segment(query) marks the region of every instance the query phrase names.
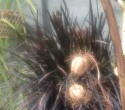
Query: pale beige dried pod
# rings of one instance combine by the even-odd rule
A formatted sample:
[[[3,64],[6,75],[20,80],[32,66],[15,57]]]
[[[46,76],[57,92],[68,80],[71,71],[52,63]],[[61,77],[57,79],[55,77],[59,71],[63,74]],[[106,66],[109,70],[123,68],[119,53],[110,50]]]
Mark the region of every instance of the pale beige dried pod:
[[[94,65],[92,57],[93,56],[89,54],[91,53],[84,53],[86,54],[82,54],[74,55],[76,56],[72,59],[71,64],[71,74],[77,75],[80,76],[84,74],[92,65]]]
[[[71,104],[72,107],[79,106],[82,104],[86,104],[91,100],[91,96],[93,94],[89,91],[85,89],[86,88],[81,85],[76,83],[72,83],[69,87],[67,91],[66,92],[66,97],[67,101]]]
[[[77,56],[72,60],[71,65],[71,73],[75,74],[82,75],[82,73],[83,73],[87,70],[89,65],[88,66],[88,62],[87,59],[81,56]]]
[[[84,75],[87,70],[91,70],[91,68],[95,67],[97,70],[97,76],[99,81],[100,77],[100,74],[97,62],[92,53],[90,52],[85,52],[87,53],[83,53],[74,55],[74,56],[71,61],[70,72],[71,74],[69,75],[77,76],[78,76],[78,77],[83,75],[83,73]]]

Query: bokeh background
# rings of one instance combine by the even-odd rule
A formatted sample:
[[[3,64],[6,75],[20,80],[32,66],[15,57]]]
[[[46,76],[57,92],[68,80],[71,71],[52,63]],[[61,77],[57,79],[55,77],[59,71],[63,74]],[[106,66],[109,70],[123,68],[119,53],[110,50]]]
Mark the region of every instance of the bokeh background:
[[[70,12],[70,17],[71,15],[73,19],[74,19],[78,18],[77,19],[80,25],[83,21],[86,16],[87,16],[89,8],[89,0],[65,0],[66,2],[66,4]],[[49,12],[52,12],[61,8],[59,7],[63,5],[63,4],[62,0],[32,0],[33,3],[38,12],[39,16],[39,18],[42,24],[44,24],[45,21],[43,20],[47,20],[47,10],[49,10]],[[113,7],[117,22],[119,31],[121,36],[121,39],[124,53],[125,55],[125,37],[122,37],[122,31],[123,11],[122,7],[114,0],[111,0],[112,6]],[[33,20],[31,11],[29,7],[22,6],[24,11],[23,10],[25,17],[26,15],[26,21],[33,24],[34,23]],[[103,9],[101,5],[100,0],[92,0],[93,10],[96,14],[98,12],[96,11],[103,12]],[[97,10],[97,6],[98,4],[98,8]]]

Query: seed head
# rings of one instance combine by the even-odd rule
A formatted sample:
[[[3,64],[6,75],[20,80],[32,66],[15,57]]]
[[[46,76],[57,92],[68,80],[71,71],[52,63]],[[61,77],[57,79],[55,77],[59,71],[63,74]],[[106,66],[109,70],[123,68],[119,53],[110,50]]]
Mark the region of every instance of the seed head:
[[[74,83],[75,84],[71,84],[66,93],[66,98],[69,103],[73,106],[80,106],[82,104],[87,104],[85,103],[89,102],[91,95],[92,94],[88,91],[81,85]]]
[[[88,53],[81,55],[77,55],[72,59],[71,64],[71,73],[75,75],[80,76],[84,74],[92,65],[93,63],[94,65],[92,57],[89,56],[93,56]]]

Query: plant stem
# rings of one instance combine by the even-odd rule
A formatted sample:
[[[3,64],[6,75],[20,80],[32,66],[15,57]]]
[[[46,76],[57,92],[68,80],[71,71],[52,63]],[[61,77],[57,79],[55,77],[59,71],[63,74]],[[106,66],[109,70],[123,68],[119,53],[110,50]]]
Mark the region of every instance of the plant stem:
[[[123,53],[125,56],[125,10],[124,8],[123,15],[123,28],[122,33],[123,45],[122,44],[123,48]]]
[[[107,19],[109,26],[111,37],[113,43],[115,54],[117,64],[119,79],[119,84],[121,99],[122,110],[125,110],[125,85],[124,87],[125,81],[125,66],[123,53],[122,48],[120,37],[118,30],[118,28],[115,17],[112,7],[110,0],[101,0],[102,4],[103,7],[106,14]]]

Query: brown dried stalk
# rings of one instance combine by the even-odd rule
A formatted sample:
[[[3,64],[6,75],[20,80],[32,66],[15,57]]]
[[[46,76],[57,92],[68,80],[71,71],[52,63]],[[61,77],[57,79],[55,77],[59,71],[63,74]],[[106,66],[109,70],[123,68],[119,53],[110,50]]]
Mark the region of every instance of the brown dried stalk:
[[[111,36],[115,52],[116,59],[118,70],[119,78],[119,82],[120,90],[121,100],[122,110],[125,110],[125,84],[124,86],[125,82],[125,66],[123,53],[122,48],[120,37],[118,30],[118,29],[115,17],[111,4],[110,0],[101,0],[103,8],[104,8],[108,22]]]

